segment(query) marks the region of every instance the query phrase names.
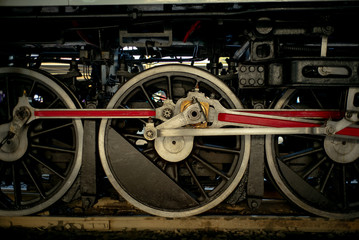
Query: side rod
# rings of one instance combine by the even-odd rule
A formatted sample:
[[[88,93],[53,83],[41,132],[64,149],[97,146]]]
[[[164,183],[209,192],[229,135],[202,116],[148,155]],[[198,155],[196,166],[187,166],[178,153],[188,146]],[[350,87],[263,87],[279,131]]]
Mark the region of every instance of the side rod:
[[[101,118],[99,119],[108,118],[148,118],[156,116],[156,111],[151,109],[34,109],[34,119],[43,119],[62,118],[85,119],[95,119]]]
[[[53,118],[79,118],[83,119],[90,118],[147,118],[156,116],[156,111],[152,109],[34,109],[34,113],[35,119],[44,118],[50,119]],[[340,119],[344,116],[344,112],[333,110],[289,110],[285,109],[281,110],[274,109],[258,110],[235,109],[231,110],[234,114],[239,113],[247,113],[258,114],[258,117],[262,118],[266,118],[266,116],[288,117],[295,118],[302,118],[325,119]],[[222,117],[229,114],[223,113],[226,115],[219,115]],[[219,121],[225,121],[224,119]]]
[[[284,109],[264,110],[254,110],[226,109],[219,106],[213,120],[220,124],[214,124],[215,127],[201,128],[184,128],[183,124],[176,124],[175,119],[182,116],[176,116],[165,122],[167,127],[159,129],[158,136],[182,136],[186,134],[193,136],[242,135],[288,134],[314,134],[339,135],[359,137],[359,128],[353,127],[345,127],[337,132],[328,132],[322,121],[311,120],[314,119],[320,119],[324,120],[331,119],[339,119],[343,118],[344,113],[336,110],[288,110]],[[24,96],[19,98],[19,104],[14,108],[18,111],[26,108],[30,115],[26,122],[28,123],[35,119],[68,118],[80,119],[127,118],[156,118],[156,109],[35,109],[28,103],[27,98]],[[232,128],[219,128],[224,126],[228,126]],[[186,111],[192,108],[191,105]],[[174,125],[167,123],[174,122]],[[242,128],[234,128],[238,126]]]
[[[248,128],[223,128],[185,129],[184,128],[164,129],[159,130],[158,136],[208,136],[231,135],[254,135],[277,134],[326,134],[326,130],[322,123],[318,121],[305,120],[306,118],[315,119],[339,119],[345,116],[343,112],[332,110],[285,110],[239,110],[229,110],[225,113],[219,113],[217,120],[225,125],[237,124],[242,125],[248,125]],[[156,111],[152,109],[34,109],[33,112],[34,119],[51,119],[62,118],[85,119],[122,118],[156,118]],[[337,135],[359,137],[359,128],[351,127],[347,127],[334,134]]]

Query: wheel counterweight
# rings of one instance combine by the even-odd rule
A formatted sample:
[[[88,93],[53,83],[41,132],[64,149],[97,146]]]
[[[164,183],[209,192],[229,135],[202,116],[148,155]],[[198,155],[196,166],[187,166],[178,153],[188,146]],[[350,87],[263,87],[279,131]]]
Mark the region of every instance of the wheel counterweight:
[[[35,213],[45,209],[57,201],[65,194],[77,177],[82,161],[83,128],[80,120],[54,119],[56,120],[36,120],[23,127],[20,133],[9,140],[4,141],[0,149],[0,181],[1,185],[0,196],[0,215],[6,216],[27,215]],[[6,68],[0,68],[0,136],[1,140],[6,138],[12,118],[13,110],[17,103],[19,97],[26,93],[32,107],[40,109],[55,108],[76,108],[80,106],[74,99],[69,90],[50,77],[39,72],[23,68]]]
[[[117,191],[128,201],[135,206],[151,214],[168,217],[180,217],[189,216],[201,213],[215,206],[228,197],[237,186],[244,174],[249,159],[249,137],[230,136],[212,137],[178,137],[158,138],[154,141],[147,140],[143,135],[145,121],[140,119],[107,120],[101,122],[99,134],[99,150],[103,167],[110,181]],[[200,92],[219,100],[227,108],[241,108],[242,106],[236,97],[224,83],[209,73],[200,69],[184,65],[175,64],[157,67],[141,72],[121,87],[108,104],[108,108],[160,108],[170,100],[175,104],[180,99],[186,97],[188,92],[198,87]],[[170,105],[164,107],[164,121],[172,116],[172,110]],[[154,119],[155,126],[163,121]]]

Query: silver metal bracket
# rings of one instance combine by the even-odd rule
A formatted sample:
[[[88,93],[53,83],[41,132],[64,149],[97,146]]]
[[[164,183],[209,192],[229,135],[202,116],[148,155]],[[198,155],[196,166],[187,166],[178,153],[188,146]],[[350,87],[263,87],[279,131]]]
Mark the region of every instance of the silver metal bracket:
[[[348,121],[354,122],[358,122],[359,120],[359,88],[355,88],[351,87],[352,88],[349,88],[347,99],[346,110],[347,111],[345,116]]]
[[[9,132],[13,133],[14,136],[19,134],[24,125],[29,121],[30,121],[31,117],[33,116],[34,108],[31,107],[28,101],[28,98],[24,95],[21,97],[19,97],[19,100],[13,111],[13,119],[10,124],[10,127]]]

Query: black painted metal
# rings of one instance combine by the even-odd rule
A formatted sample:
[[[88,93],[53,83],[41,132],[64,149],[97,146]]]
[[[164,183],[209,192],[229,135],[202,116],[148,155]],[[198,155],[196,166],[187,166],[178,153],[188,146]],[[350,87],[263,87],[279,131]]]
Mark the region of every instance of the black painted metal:
[[[96,179],[97,173],[96,167],[97,151],[97,137],[96,120],[84,120],[84,131],[86,134],[84,138],[84,144],[83,159],[80,178],[81,186],[80,190],[82,199],[83,207],[88,208],[94,205],[96,200],[97,188],[97,183]]]
[[[247,201],[250,208],[254,210],[260,207],[262,200],[264,192],[264,163],[265,159],[264,148],[264,136],[251,136],[251,151],[249,165],[247,189]]]
[[[169,177],[163,172],[112,128],[109,128],[107,138],[108,156],[111,167],[116,176],[132,196],[140,201],[151,204],[151,205],[160,209],[166,208],[171,209],[178,209],[178,210],[192,206],[194,207],[198,205],[197,201],[180,187]],[[125,150],[119,152],[119,149],[127,149]]]

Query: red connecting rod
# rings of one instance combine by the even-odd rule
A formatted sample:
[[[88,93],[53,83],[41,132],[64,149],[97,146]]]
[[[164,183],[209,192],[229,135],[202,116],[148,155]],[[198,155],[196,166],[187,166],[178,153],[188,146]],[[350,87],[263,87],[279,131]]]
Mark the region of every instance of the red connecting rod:
[[[69,109],[64,110],[58,109],[46,110],[36,109],[34,112],[35,118],[117,118],[115,117],[122,118],[139,118],[156,117],[156,111],[151,109],[73,109],[75,110]],[[283,117],[300,118],[330,119],[336,120],[344,117],[344,112],[336,111],[323,111],[319,110],[315,111],[305,111],[283,110],[267,110],[263,111],[253,110],[235,110],[235,112],[253,113],[267,115]],[[230,117],[234,115],[236,119],[239,116],[225,113],[220,113],[219,115],[220,121],[226,121],[230,122],[234,119]],[[264,116],[263,119],[267,119]]]
[[[303,119],[327,119],[338,120],[344,117],[344,112],[331,110],[233,110],[234,114],[228,113],[218,113],[218,121],[264,127],[287,128],[297,128],[304,127],[308,128],[313,127],[321,127],[323,124],[303,121]],[[78,118],[82,119],[95,118],[152,118],[156,117],[156,111],[152,109],[73,109],[58,109],[46,110],[35,109],[34,112],[35,119],[40,118]],[[351,127],[347,127],[337,132],[336,135],[342,135],[359,137],[359,128]],[[239,115],[235,114],[237,112],[254,114],[254,116]]]
[[[52,110],[43,110],[35,109],[34,114],[35,118],[93,118],[147,118],[156,116],[156,111],[149,109],[135,109],[137,110],[129,109],[77,109],[71,110],[73,109],[59,110],[54,109]]]
[[[251,116],[246,116],[223,113],[218,113],[218,120],[222,121],[235,123],[252,125],[264,127],[288,128],[313,127],[321,127],[323,124],[316,123],[304,122],[299,120],[295,120],[292,118],[306,118],[327,119],[338,120],[344,117],[344,112],[336,111],[294,111],[290,110],[286,111],[261,111],[255,113],[266,115],[263,117]],[[348,136],[359,137],[359,128],[350,127],[346,127],[335,134]],[[288,119],[281,119],[267,118],[265,116],[283,116],[288,117]],[[246,112],[252,113],[255,111],[243,111]]]

